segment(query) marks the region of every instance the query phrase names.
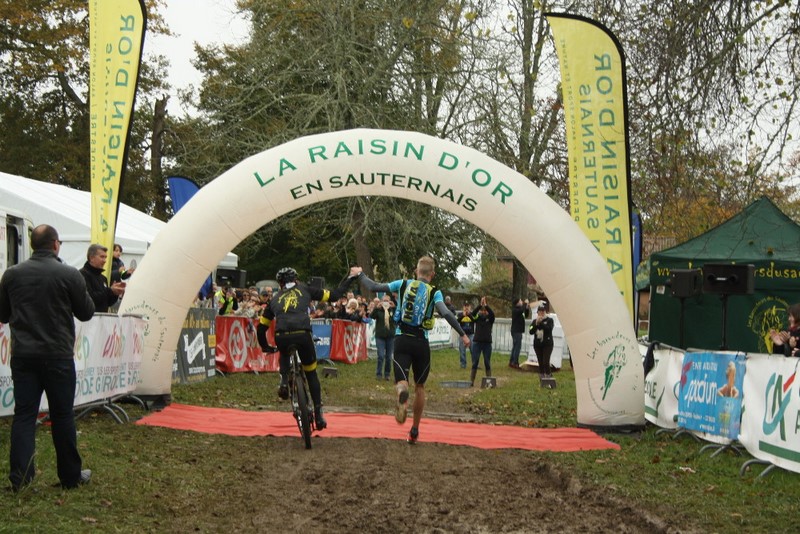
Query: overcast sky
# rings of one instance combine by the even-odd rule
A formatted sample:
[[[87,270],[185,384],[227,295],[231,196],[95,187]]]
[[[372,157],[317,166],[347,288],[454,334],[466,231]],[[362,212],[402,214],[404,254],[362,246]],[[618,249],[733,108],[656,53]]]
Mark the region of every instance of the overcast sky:
[[[190,65],[194,55],[194,41],[203,45],[225,42],[233,43],[238,42],[247,34],[248,26],[246,20],[235,14],[235,0],[166,0],[166,8],[161,12],[172,32],[177,34],[173,37],[145,35],[145,53],[159,53],[168,57],[171,63],[168,79],[173,87],[171,93],[176,103],[177,89],[184,88],[191,84],[197,86],[200,80],[200,74]]]

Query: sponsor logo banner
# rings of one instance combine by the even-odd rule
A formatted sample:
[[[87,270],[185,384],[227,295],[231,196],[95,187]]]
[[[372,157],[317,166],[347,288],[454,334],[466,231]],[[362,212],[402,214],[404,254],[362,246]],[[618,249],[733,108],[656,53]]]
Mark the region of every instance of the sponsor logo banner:
[[[216,351],[215,356],[216,368],[224,372],[260,372],[277,371],[279,367],[278,353],[263,353],[258,343],[256,334],[257,320],[244,317],[227,315],[216,317]],[[269,341],[274,344],[274,340]]]
[[[332,330],[331,337],[331,346],[329,359],[333,361],[340,361],[348,363],[356,363],[368,359],[367,351],[366,328],[365,324],[351,321],[339,320],[333,320],[331,326]]]
[[[683,428],[721,437],[726,440],[738,440],[741,421],[743,383],[745,372],[745,358],[743,354],[716,352],[689,353],[684,354],[680,383],[678,410],[678,426]]]
[[[211,346],[211,341],[216,335],[216,310],[208,308],[190,308],[182,328],[176,352],[176,379],[183,383],[191,383],[201,381],[214,376],[216,367],[215,354],[215,348]]]
[[[747,402],[739,440],[753,457],[770,462],[783,468],[796,472],[800,472],[800,388],[797,378],[800,359],[766,355],[749,355],[747,363],[747,371],[744,378],[744,396]]]
[[[143,347],[143,333],[146,323],[143,318],[128,315],[122,316],[104,314],[97,315],[87,322],[75,321],[76,329],[75,354],[76,380],[75,407],[131,393],[140,381],[140,371]],[[10,327],[5,324],[0,324],[0,416],[13,415],[14,403],[13,384],[8,353],[2,351],[10,337]],[[48,411],[47,398],[42,395],[41,411]]]
[[[656,349],[654,353],[655,364],[646,377],[645,386],[645,415],[646,419],[662,428],[673,429],[677,428],[679,393],[684,352],[671,349]]]

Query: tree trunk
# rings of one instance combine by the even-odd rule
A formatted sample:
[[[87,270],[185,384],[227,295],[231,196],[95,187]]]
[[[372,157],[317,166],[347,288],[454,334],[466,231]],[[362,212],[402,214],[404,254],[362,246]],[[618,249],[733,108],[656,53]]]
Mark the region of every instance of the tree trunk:
[[[356,265],[361,266],[364,272],[368,277],[373,278],[372,256],[366,235],[365,218],[361,203],[361,199],[355,199],[353,214],[353,233],[356,258]],[[361,290],[363,295],[369,298],[374,296],[363,288]]]
[[[165,130],[166,107],[169,96],[165,96],[156,100],[154,107],[151,141],[151,165],[150,178],[154,188],[159,193],[156,197],[156,202],[155,211],[158,212],[156,216],[160,215],[166,219],[167,213],[165,200],[168,194],[168,190],[164,183],[162,174],[162,159],[163,137]]]
[[[512,297],[515,302],[519,298],[524,300],[529,298],[528,293],[528,272],[521,262],[515,258],[512,263],[513,267],[512,293]]]

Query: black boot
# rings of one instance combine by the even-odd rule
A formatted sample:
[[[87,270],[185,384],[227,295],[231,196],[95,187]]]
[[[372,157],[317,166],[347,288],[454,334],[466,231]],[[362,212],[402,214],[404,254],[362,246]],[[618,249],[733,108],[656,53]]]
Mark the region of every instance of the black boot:
[[[322,409],[322,405],[315,405],[314,409],[315,427],[318,431],[325,429],[327,427],[327,423],[323,416]]]
[[[278,391],[278,395],[282,400],[286,400],[289,396],[288,385],[287,380],[285,375],[281,374],[280,377],[280,382]]]
[[[473,369],[471,370],[470,379],[471,387],[474,387],[474,382],[476,377],[477,371],[478,370]]]
[[[550,362],[551,360],[552,347],[549,348],[546,348],[543,352],[543,359],[542,357],[544,368],[545,376],[552,379],[552,370]]]
[[[543,355],[538,350],[536,353],[538,368],[538,373],[540,377],[541,378],[545,376],[546,372]]]

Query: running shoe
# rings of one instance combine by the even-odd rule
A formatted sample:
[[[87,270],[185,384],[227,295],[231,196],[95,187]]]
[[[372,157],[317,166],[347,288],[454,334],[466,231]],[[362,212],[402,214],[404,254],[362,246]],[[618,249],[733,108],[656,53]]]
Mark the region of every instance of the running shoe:
[[[407,405],[409,394],[408,390],[408,386],[404,384],[397,384],[398,397],[395,417],[398,424],[403,424],[407,417]]]
[[[413,445],[417,442],[419,434],[418,429],[417,427],[412,426],[409,433],[407,440],[408,443]]]

